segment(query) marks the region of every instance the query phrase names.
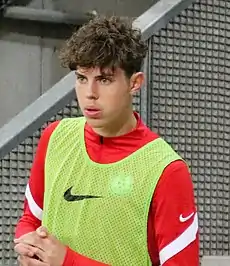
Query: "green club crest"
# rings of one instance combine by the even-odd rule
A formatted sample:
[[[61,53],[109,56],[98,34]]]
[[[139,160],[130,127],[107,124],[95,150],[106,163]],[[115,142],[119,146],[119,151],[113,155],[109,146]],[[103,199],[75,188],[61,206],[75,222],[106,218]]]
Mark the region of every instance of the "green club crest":
[[[110,187],[111,192],[113,195],[122,196],[128,196],[132,192],[133,186],[133,177],[129,175],[123,175],[123,174],[121,175],[114,176],[111,178]]]

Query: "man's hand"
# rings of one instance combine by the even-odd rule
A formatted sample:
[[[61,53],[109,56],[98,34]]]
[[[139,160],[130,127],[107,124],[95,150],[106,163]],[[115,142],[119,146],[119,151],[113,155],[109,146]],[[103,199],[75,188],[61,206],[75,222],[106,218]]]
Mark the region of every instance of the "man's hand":
[[[30,260],[29,264],[21,264],[27,266],[62,266],[65,257],[66,251],[66,247],[61,243],[53,236],[48,233],[47,229],[43,227],[39,227],[35,232],[27,233],[29,234],[24,235],[18,239],[15,239],[15,250],[18,254],[23,256],[27,256],[27,260],[31,259]],[[37,264],[40,261],[29,258],[36,256],[44,263],[42,264]]]

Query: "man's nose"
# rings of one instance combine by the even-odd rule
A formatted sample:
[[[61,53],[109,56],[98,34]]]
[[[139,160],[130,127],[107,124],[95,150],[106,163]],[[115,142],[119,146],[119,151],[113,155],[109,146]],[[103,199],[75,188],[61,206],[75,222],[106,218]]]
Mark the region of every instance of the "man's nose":
[[[94,82],[90,83],[89,83],[87,87],[87,92],[86,97],[89,99],[98,99],[98,91],[97,84]]]

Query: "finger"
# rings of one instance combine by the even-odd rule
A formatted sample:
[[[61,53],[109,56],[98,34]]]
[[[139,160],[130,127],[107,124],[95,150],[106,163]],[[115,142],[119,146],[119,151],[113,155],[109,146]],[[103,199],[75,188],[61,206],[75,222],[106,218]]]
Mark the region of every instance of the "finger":
[[[26,257],[22,256],[19,256],[18,260],[20,264],[20,266],[48,266],[48,264],[40,261],[36,259]]]
[[[24,239],[32,239],[36,236],[37,236],[36,232],[34,231],[31,232],[23,235],[18,238],[16,238],[14,239],[14,243],[22,243]]]
[[[48,264],[43,262],[36,259],[30,258],[26,259],[28,260],[28,266],[48,266]]]
[[[47,228],[43,227],[45,226],[41,226],[38,228],[37,229],[36,231],[37,233],[40,237],[47,237],[48,236],[48,232]]]
[[[34,256],[33,247],[32,247],[28,245],[23,243],[18,243],[20,244],[16,244],[14,248],[14,251],[20,255],[32,257]]]
[[[25,236],[21,236],[20,238],[14,239],[14,243],[16,244],[23,243],[25,238]]]
[[[44,246],[44,240],[40,237],[38,236],[36,232],[32,233],[34,234],[28,234],[23,236],[18,239],[17,238],[14,242],[17,244],[22,243],[35,247],[42,249],[45,249],[43,248]]]
[[[48,259],[45,251],[44,251],[40,249],[36,249],[35,252],[35,256],[37,256],[41,261],[46,262]]]

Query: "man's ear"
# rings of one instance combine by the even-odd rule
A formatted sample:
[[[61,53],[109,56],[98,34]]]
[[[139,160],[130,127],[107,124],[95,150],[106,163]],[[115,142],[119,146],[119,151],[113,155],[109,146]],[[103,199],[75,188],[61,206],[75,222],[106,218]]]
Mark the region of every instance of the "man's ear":
[[[130,81],[131,86],[130,91],[130,92],[132,95],[139,91],[144,82],[144,73],[142,72],[139,72],[135,73],[131,76]]]

